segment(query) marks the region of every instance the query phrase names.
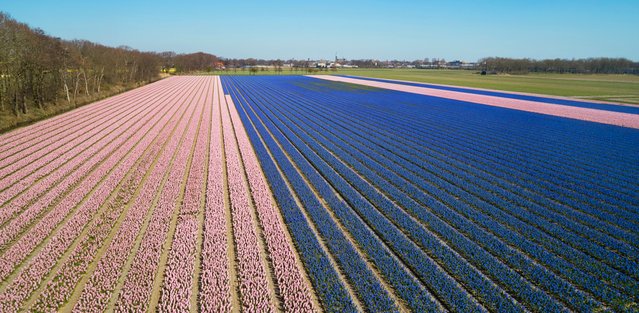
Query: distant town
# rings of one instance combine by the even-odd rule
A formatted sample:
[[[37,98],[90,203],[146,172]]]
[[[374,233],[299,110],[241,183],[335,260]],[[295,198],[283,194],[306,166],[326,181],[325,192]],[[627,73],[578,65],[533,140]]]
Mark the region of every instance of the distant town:
[[[392,60],[388,61],[372,60],[355,60],[337,59],[337,57],[334,61],[320,60],[310,62],[309,67],[324,68],[356,68],[361,67],[396,68],[425,68],[423,69],[436,68],[463,69],[466,68],[471,69],[477,66],[477,62],[470,62],[459,60],[450,61],[448,62],[444,59],[433,58],[432,60],[428,58],[421,60],[408,61]]]
[[[404,60],[391,60],[359,59],[351,60],[336,57],[332,60],[325,59],[313,60],[309,59],[305,60],[290,59],[286,60],[242,59],[225,59],[217,65],[217,69],[250,68],[258,68],[271,69],[280,67],[283,68],[305,68],[328,69],[351,68],[395,68],[418,69],[474,69],[478,67],[478,62],[471,62],[460,60],[446,61],[445,59],[433,58],[428,58],[410,61]]]

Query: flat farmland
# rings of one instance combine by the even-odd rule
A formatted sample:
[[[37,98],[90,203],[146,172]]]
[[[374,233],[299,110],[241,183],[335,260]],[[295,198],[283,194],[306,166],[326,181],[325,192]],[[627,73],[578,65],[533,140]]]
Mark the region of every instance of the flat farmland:
[[[639,108],[629,106],[346,75],[282,76],[176,76],[97,102],[0,136],[0,312],[281,312],[574,312],[639,311]]]

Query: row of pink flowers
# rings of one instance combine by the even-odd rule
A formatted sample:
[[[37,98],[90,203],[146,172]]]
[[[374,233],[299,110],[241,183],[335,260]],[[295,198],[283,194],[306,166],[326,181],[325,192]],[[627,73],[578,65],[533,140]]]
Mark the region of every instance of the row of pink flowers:
[[[229,274],[228,249],[233,249],[227,245],[227,235],[230,225],[226,224],[224,197],[224,167],[221,124],[220,99],[222,91],[219,85],[219,78],[215,79],[212,106],[213,113],[209,151],[210,151],[206,195],[205,214],[200,282],[199,304],[202,312],[230,312],[232,308],[231,301],[231,290]]]
[[[254,312],[267,312],[274,311],[274,303],[269,293],[267,272],[265,266],[265,260],[261,257],[259,241],[256,231],[257,225],[253,221],[251,202],[244,177],[244,169],[239,152],[235,134],[229,114],[227,105],[222,106],[222,120],[225,152],[228,177],[228,183],[231,202],[233,230],[237,255],[237,264],[239,280],[240,293],[243,311]]]
[[[186,183],[184,197],[177,221],[175,234],[168,257],[159,304],[159,310],[163,312],[185,312],[189,310],[194,282],[197,287],[194,277],[197,254],[197,244],[199,233],[199,218],[203,196],[203,187],[206,181],[206,159],[208,152],[208,145],[209,131],[211,127],[211,117],[210,102],[213,91],[211,87],[214,79],[208,78],[206,90],[198,96],[198,107],[204,108],[200,121],[200,126]]]
[[[193,106],[181,106],[179,111],[168,123],[169,127],[164,131],[170,131],[175,127],[174,133],[168,140],[165,147],[161,151],[155,166],[148,175],[147,179],[139,193],[117,233],[102,257],[98,262],[94,271],[84,287],[74,310],[82,312],[103,312],[112,296],[118,280],[122,273],[122,269],[134,245],[136,239],[140,234],[145,218],[150,211],[153,200],[160,189],[162,182],[170,167],[171,161],[176,152],[189,117],[192,113],[185,111],[188,109],[192,110]],[[182,92],[176,103],[181,103],[185,98],[195,87],[190,85],[189,89]]]
[[[301,269],[296,264],[294,248],[285,235],[285,227],[273,202],[269,187],[266,182],[256,156],[235,106],[231,97],[227,95],[227,102],[244,162],[244,165],[261,225],[264,230],[264,236],[273,266],[275,276],[283,299],[285,310],[295,312],[307,312],[315,310],[307,284],[303,280]]]
[[[55,134],[60,131],[81,122],[88,117],[96,115],[104,115],[114,106],[118,104],[125,103],[132,97],[136,97],[141,94],[161,90],[170,82],[165,80],[150,84],[126,93],[119,94],[114,96],[82,107],[67,113],[50,118],[26,127],[15,130],[0,136],[0,152],[7,153],[23,148],[27,142],[36,142],[42,139]],[[6,165],[3,162],[1,166]]]
[[[636,114],[590,108],[547,103],[539,101],[517,99],[495,96],[431,88],[423,86],[414,86],[401,84],[390,82],[374,81],[333,75],[318,75],[314,77],[321,79],[362,85],[417,94],[437,97],[498,107],[561,117],[639,129],[639,119]]]
[[[136,127],[126,129],[121,135],[111,134],[107,139],[107,145],[102,150],[97,146],[91,148],[98,152],[69,175],[63,176],[60,172],[55,172],[44,179],[41,183],[51,183],[59,181],[53,188],[39,184],[38,188],[31,187],[27,195],[42,193],[45,194],[32,203],[28,197],[18,197],[7,206],[3,208],[2,218],[11,217],[11,215],[4,216],[4,213],[20,212],[23,207],[27,208],[0,231],[0,247],[4,247],[13,240],[39,217],[43,218],[37,225],[11,248],[14,252],[8,253],[11,260],[19,260],[32,250],[29,249],[43,239],[33,240],[33,236],[38,235],[45,239],[50,230],[58,224],[52,222],[62,220],[74,206],[85,195],[79,191],[84,189],[88,193],[94,185],[87,180],[87,174],[100,178],[99,174],[95,174],[96,170],[103,173],[109,170],[112,165],[106,164],[109,159],[118,160],[112,153],[131,137],[137,134],[141,135],[140,130],[148,129],[153,123],[158,123],[162,114],[141,116],[139,120],[130,122]],[[53,208],[59,198],[66,194],[67,198],[63,198],[62,203],[55,206],[62,208],[57,210]],[[4,277],[4,269],[0,266],[0,277]],[[167,109],[158,107],[162,113]],[[20,241],[27,242],[23,245],[19,245]],[[79,184],[83,189],[76,189]],[[45,193],[47,187],[52,189]],[[17,245],[20,252],[15,251]],[[74,203],[70,198],[76,199]]]
[[[100,130],[99,137],[92,131],[85,132],[82,136],[84,140],[62,155],[55,153],[48,154],[38,159],[28,158],[29,164],[13,174],[0,180],[0,186],[11,186],[0,193],[0,206],[7,204],[7,201],[12,200],[12,202],[5,206],[0,212],[0,225],[16,215],[22,208],[31,203],[42,194],[48,191],[71,172],[81,167],[85,163],[96,159],[95,155],[107,147],[109,143],[120,139],[132,127],[140,127],[140,116],[145,116],[157,109],[157,102],[154,106],[151,101],[146,101],[137,106],[130,106],[133,112],[128,112],[130,119],[122,119],[122,115],[107,116],[109,126]],[[165,96],[171,95],[167,93]]]
[[[142,95],[131,100],[139,104],[135,106],[125,103],[119,104],[120,110],[113,109],[81,128],[74,128],[61,136],[55,136],[47,138],[41,138],[41,142],[31,144],[28,149],[16,152],[9,159],[9,165],[0,170],[0,191],[4,191],[0,195],[0,205],[23,189],[44,176],[49,174],[58,167],[65,164],[78,165],[74,159],[87,160],[78,157],[80,153],[97,143],[104,142],[104,138],[111,134],[111,132],[122,133],[119,129],[124,123],[130,120],[137,121],[140,115],[146,114],[157,105],[157,101],[161,100],[165,101],[170,94],[165,90],[154,97]],[[42,146],[43,141],[50,144]]]
[[[93,220],[87,233],[89,235],[84,237],[79,245],[75,249],[70,257],[58,270],[55,275],[48,283],[45,290],[41,293],[34,306],[28,310],[37,311],[44,311],[57,310],[61,304],[66,302],[91,262],[95,258],[98,251],[114,228],[116,220],[120,217],[126,204],[133,199],[135,189],[139,186],[144,175],[149,171],[154,159],[158,156],[169,137],[174,124],[167,122],[168,118],[174,115],[178,109],[183,109],[175,101],[170,104],[171,111],[161,124],[164,127],[159,135],[140,159],[138,165],[133,169],[132,174],[123,184],[119,193],[111,197],[107,203],[105,210],[97,219]],[[127,216],[134,213],[129,210]],[[147,206],[150,200],[145,199]]]
[[[203,312],[229,312],[233,310],[252,312],[274,312],[279,300],[283,310],[296,312],[317,310],[284,224],[232,99],[224,95],[219,77],[174,77],[87,106],[0,137],[0,168],[0,281],[4,281],[0,294],[0,312],[31,311],[55,311],[71,304],[76,312],[103,312],[113,300],[117,311],[144,311],[150,308],[153,292],[160,292],[158,310],[176,312],[192,311],[193,291],[197,290],[197,309]],[[235,267],[238,289],[231,287],[231,267]],[[169,248],[165,267],[160,267],[163,253]],[[232,298],[236,291],[240,307],[234,308]],[[168,237],[172,222],[176,233]],[[230,223],[227,222],[227,207],[230,207]],[[25,301],[32,299],[32,305],[25,308]],[[230,259],[230,251],[235,251],[235,260]],[[226,187],[230,202],[225,203]],[[160,291],[155,285],[161,279]]]
[[[46,217],[16,244],[18,246],[33,246],[33,243],[40,243],[54,226],[58,224],[67,214],[71,208],[79,206],[62,227],[45,242],[41,250],[29,260],[27,264],[18,272],[14,280],[10,282],[0,295],[0,311],[11,312],[19,308],[22,304],[39,286],[46,275],[91,220],[100,206],[104,202],[147,147],[159,133],[161,124],[155,124],[152,129],[139,131],[133,135],[133,139],[120,146],[108,159],[81,184],[65,197],[51,212],[52,218]],[[5,254],[5,257],[12,258],[13,254]],[[153,116],[140,117],[146,119]],[[29,239],[26,243],[23,239]]]
[[[116,311],[135,311],[148,309],[156,274],[160,263],[160,259],[165,243],[174,238],[167,238],[169,227],[179,205],[178,201],[185,174],[198,129],[197,125],[204,108],[196,105],[195,111],[189,118],[189,124],[174,161],[175,166],[171,168],[168,179],[165,184],[145,234],[128,273],[118,299],[116,306]],[[204,91],[200,89],[198,94]],[[186,101],[194,101],[193,98]]]
[[[146,92],[136,90],[135,92],[123,94],[122,99],[108,99],[95,108],[97,112],[86,112],[84,116],[78,116],[74,119],[65,122],[61,121],[53,123],[47,120],[43,123],[39,130],[30,130],[30,136],[16,138],[13,142],[0,152],[0,169],[4,170],[0,173],[0,177],[5,177],[4,169],[6,166],[14,164],[16,160],[20,160],[25,157],[30,157],[37,160],[36,153],[48,153],[55,148],[65,144],[111,118],[116,114],[131,108],[127,103],[134,103],[146,99],[153,94],[153,90],[146,90]]]

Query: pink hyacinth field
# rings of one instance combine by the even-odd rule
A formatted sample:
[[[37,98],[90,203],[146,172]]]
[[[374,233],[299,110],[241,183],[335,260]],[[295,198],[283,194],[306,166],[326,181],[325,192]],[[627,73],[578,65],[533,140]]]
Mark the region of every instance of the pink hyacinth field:
[[[164,79],[0,136],[0,312],[38,311],[99,312],[107,311],[218,312],[242,311],[249,312],[306,311],[319,310],[319,305],[301,261],[231,98],[224,95],[219,76],[179,76]]]

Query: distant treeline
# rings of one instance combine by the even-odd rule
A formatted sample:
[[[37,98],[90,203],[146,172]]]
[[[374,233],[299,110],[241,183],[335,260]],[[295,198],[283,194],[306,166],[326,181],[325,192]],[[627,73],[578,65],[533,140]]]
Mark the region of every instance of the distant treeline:
[[[518,59],[494,57],[481,59],[476,65],[481,69],[488,71],[504,73],[528,73],[533,72],[556,73],[582,73],[595,74],[599,73],[604,74],[639,74],[639,63],[623,58],[598,58],[576,59],[547,59],[543,60],[525,59]]]
[[[170,67],[185,71],[204,70],[217,60],[216,56],[203,53],[187,54],[143,52],[124,46],[114,48],[84,40],[64,40],[47,35],[42,30],[30,28],[27,24],[21,23],[0,11],[0,113],[9,111],[16,116],[29,113],[31,108],[42,109],[47,106],[72,106],[106,96],[112,93],[158,79],[163,67]]]
[[[623,58],[597,58],[575,59],[546,59],[542,60],[505,58],[499,57],[482,58],[478,62],[448,61],[435,58],[431,59],[427,58],[418,60],[392,60],[358,59],[346,60],[341,58],[331,65],[337,63],[348,66],[362,68],[404,68],[427,69],[461,69],[483,71],[490,73],[502,73],[523,74],[533,72],[556,73],[605,74],[639,74],[639,63]],[[222,59],[223,64],[228,68],[259,67],[267,66],[277,68],[285,65],[294,69],[315,67],[318,62],[324,62],[328,65],[332,61],[322,60],[303,60],[293,59],[283,60],[279,59],[275,60],[248,58],[246,59]]]
[[[216,56],[211,54],[200,52],[188,54],[177,54],[174,52],[162,52],[158,54],[161,58],[162,67],[166,69],[171,68],[175,68],[177,72],[184,73],[202,71],[211,72],[216,66],[220,66],[222,65],[217,63],[221,60]]]

